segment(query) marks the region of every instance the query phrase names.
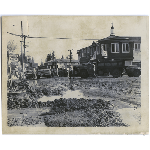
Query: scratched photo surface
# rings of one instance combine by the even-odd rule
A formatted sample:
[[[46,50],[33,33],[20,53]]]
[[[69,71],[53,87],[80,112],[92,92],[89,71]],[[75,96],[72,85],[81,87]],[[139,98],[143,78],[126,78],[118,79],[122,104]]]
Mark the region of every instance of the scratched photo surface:
[[[3,133],[24,133],[28,134],[33,133],[54,133],[59,134],[63,133],[72,134],[76,133],[80,134],[97,133],[111,134],[120,133],[135,133],[148,132],[148,110],[147,106],[148,102],[148,73],[145,68],[144,74],[142,64],[148,63],[148,17],[140,16],[49,16],[6,16],[2,18],[2,41],[3,45],[2,54],[2,65],[3,91],[2,95],[3,111]],[[146,89],[144,95],[142,89]],[[145,98],[141,98],[142,94]],[[145,111],[145,115],[141,114]]]

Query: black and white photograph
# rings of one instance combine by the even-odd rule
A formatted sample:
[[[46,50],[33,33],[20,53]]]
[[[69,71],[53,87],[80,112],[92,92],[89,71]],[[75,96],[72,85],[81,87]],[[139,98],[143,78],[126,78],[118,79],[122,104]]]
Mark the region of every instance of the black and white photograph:
[[[148,112],[147,105],[148,101],[147,84],[148,71],[143,73],[144,68],[148,61],[148,57],[146,51],[148,51],[148,35],[149,28],[148,24],[149,18],[145,16],[3,16],[2,19],[2,80],[2,97],[6,100],[2,102],[3,110],[3,132],[10,134],[24,134],[41,133],[46,134],[48,133],[59,134],[69,133],[74,134],[79,133],[88,134],[92,133],[135,134],[148,131]]]

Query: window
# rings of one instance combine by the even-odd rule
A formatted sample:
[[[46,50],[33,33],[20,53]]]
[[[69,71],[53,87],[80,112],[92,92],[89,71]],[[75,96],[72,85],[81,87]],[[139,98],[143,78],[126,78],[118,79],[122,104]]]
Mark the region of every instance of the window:
[[[90,53],[90,48],[88,46],[87,51],[87,53]]]
[[[112,66],[117,66],[117,63],[112,63]]]
[[[98,63],[98,66],[104,66],[104,63]]]
[[[90,47],[90,55],[93,55],[93,49],[94,48]]]
[[[119,43],[111,43],[111,52],[114,53],[119,53]]]
[[[122,43],[122,53],[129,53],[130,52],[129,48],[129,44],[127,43]]]
[[[96,47],[98,48],[98,54],[100,54],[100,46]]]
[[[96,46],[96,55],[100,54],[99,46]]]
[[[135,43],[134,46],[134,50],[136,51],[140,51],[140,46],[141,48],[140,43]]]
[[[101,44],[101,50],[103,51],[107,51],[107,45],[105,44]]]
[[[119,62],[119,66],[122,66],[122,62]]]
[[[111,63],[105,63],[105,66],[111,66]]]
[[[83,49],[83,53],[86,53],[86,49]]]
[[[77,55],[80,57],[82,57],[82,53],[81,52]]]
[[[101,52],[102,56],[107,57],[107,44],[101,44]]]
[[[86,49],[82,49],[82,57],[86,57]]]

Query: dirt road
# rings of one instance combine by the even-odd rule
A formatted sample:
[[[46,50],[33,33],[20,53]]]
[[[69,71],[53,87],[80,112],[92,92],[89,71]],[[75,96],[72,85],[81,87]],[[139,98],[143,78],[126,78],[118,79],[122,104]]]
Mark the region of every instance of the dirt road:
[[[110,101],[113,106],[113,112],[118,112],[120,113],[120,117],[125,124],[135,126],[140,124],[140,120],[141,96],[141,80],[142,79],[133,77],[133,78],[126,76],[121,77],[123,78],[119,78],[115,79],[110,77],[101,78],[103,77],[93,78],[82,79],[80,78],[75,78],[70,80],[66,77],[57,78],[44,78],[36,80],[29,80],[29,84],[33,89],[34,90],[37,88],[43,88],[54,91],[56,89],[57,89],[61,90],[61,94],[60,94],[56,92],[56,95],[50,94],[44,95],[38,99],[36,100],[42,102],[53,101],[56,99],[61,99],[59,98],[65,99],[69,98],[74,99],[82,99],[80,98],[87,99],[101,99],[105,101]],[[47,113],[51,110],[48,108],[32,108],[32,111],[26,111],[26,116],[31,117],[35,116],[35,117],[39,116],[37,114],[43,113],[43,112]],[[25,112],[23,109],[22,112],[21,112],[17,110],[9,110],[8,113],[8,118],[16,118],[18,113],[24,114]],[[27,110],[28,108],[24,109]],[[35,114],[36,111],[36,115]]]

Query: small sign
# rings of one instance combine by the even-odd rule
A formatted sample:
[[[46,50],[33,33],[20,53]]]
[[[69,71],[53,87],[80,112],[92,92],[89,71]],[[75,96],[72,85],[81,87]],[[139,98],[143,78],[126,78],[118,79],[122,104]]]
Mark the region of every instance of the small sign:
[[[19,55],[17,54],[12,54],[14,55],[9,55],[9,59],[11,62],[15,61],[19,61]]]
[[[11,65],[18,65],[18,61],[13,61],[12,60]]]
[[[10,58],[11,63],[12,62],[15,61],[16,62],[17,61],[18,63],[18,58]]]

